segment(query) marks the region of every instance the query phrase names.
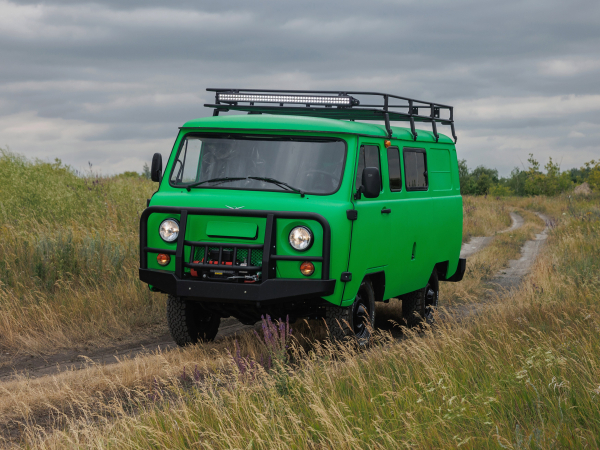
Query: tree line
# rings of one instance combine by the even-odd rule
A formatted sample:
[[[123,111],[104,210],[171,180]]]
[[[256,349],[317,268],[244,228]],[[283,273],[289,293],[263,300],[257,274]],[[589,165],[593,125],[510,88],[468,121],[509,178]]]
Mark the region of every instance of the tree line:
[[[516,166],[507,177],[499,177],[497,170],[483,166],[479,166],[472,170],[468,168],[466,160],[458,160],[461,193],[469,195],[517,196],[540,195],[554,196],[570,190],[577,185],[587,182],[592,189],[600,189],[600,161],[591,160],[585,163],[583,167],[560,171],[560,165],[553,161],[550,156],[548,163],[542,167],[531,153],[528,159],[528,167],[522,170]]]

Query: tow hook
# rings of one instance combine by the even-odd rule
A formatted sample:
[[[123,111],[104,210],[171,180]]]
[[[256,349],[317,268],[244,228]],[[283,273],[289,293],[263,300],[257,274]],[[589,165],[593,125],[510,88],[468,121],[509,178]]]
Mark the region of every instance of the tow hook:
[[[260,278],[261,272],[258,272],[258,273],[254,275],[237,276],[233,276],[226,278],[230,280],[237,279],[242,279],[246,281],[247,282],[256,282],[260,280]]]

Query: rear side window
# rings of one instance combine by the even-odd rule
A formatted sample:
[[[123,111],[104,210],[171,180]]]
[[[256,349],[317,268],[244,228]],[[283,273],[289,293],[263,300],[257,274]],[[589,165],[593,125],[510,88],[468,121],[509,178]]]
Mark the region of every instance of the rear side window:
[[[389,147],[387,150],[389,177],[390,190],[394,192],[402,190],[402,182],[400,162],[399,149],[396,147]]]
[[[374,167],[378,168],[381,172],[379,151],[379,147],[375,145],[364,145],[360,147],[358,168],[357,172],[356,185],[357,188],[362,185],[362,174],[365,167]]]
[[[404,150],[404,162],[406,187],[408,191],[427,190],[428,186],[427,164],[426,157],[426,153],[424,149],[406,148]]]

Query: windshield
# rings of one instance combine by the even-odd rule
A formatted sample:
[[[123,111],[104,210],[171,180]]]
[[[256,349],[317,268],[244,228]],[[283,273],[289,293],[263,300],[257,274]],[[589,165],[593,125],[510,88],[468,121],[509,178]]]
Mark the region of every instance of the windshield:
[[[248,179],[247,177],[271,178],[305,192],[315,194],[330,194],[338,190],[341,179],[346,150],[345,142],[338,140],[297,139],[291,138],[211,137],[192,135],[184,137],[171,173],[170,181],[172,186],[186,186],[208,180],[221,179],[202,184],[199,188],[212,187],[254,190],[273,190],[291,192],[288,188],[263,180]],[[241,180],[222,180],[225,178],[244,178]]]

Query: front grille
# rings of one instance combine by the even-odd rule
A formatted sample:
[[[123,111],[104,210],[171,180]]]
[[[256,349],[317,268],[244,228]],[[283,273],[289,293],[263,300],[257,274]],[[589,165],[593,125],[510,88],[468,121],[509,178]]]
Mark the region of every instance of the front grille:
[[[237,251],[235,265],[239,265],[243,264],[253,266],[262,266],[263,254],[263,249],[252,249],[238,248]],[[218,256],[220,247],[208,247],[208,260],[204,261],[205,257],[205,247],[195,247],[193,253],[193,261],[205,262],[211,262],[215,261],[218,262]],[[232,262],[234,250],[234,247],[223,247],[222,262]],[[248,255],[250,252],[250,261],[248,261]]]
[[[188,242],[191,247],[190,262],[185,265],[191,269],[187,272],[191,277],[200,278],[207,281],[235,282],[252,283],[260,282],[262,277],[262,269],[263,245],[251,244],[234,244],[203,242]]]

